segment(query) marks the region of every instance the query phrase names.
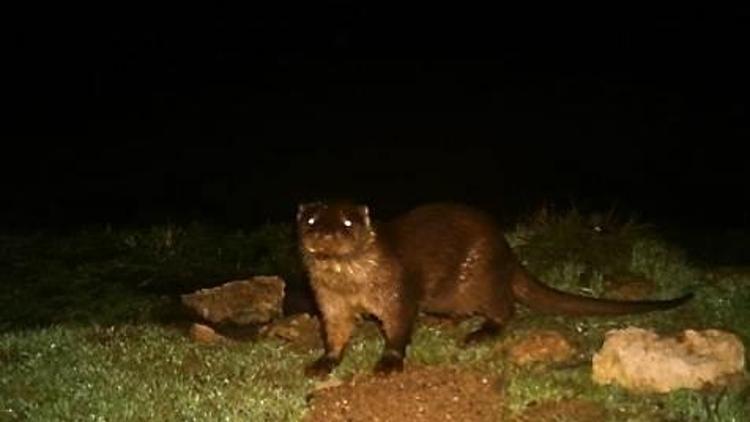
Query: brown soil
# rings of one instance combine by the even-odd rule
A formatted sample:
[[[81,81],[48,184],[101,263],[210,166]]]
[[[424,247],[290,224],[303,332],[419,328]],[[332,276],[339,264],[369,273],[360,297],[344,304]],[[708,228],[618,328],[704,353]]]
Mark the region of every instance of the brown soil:
[[[502,421],[502,411],[503,397],[494,377],[464,370],[440,367],[420,368],[411,367],[390,376],[360,375],[338,386],[318,390],[311,395],[310,408],[305,421],[309,422],[322,421],[463,421],[468,422],[493,421]]]
[[[588,422],[599,422],[607,419],[608,415],[604,408],[595,403],[583,400],[560,400],[558,401],[547,401],[528,408],[519,415],[512,419],[513,422],[560,422],[565,421]]]

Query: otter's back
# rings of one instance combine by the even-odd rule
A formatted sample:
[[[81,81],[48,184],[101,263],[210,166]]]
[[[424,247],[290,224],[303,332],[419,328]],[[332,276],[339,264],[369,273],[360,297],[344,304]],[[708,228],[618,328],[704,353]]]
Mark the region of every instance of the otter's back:
[[[384,233],[392,249],[399,257],[407,272],[422,290],[423,302],[437,308],[456,306],[457,302],[465,301],[470,302],[468,297],[462,299],[463,295],[473,295],[490,294],[484,290],[498,288],[493,280],[484,279],[490,275],[486,270],[492,265],[494,275],[498,265],[511,265],[515,261],[501,232],[491,217],[483,212],[458,204],[432,204],[417,208],[388,223],[384,228]]]

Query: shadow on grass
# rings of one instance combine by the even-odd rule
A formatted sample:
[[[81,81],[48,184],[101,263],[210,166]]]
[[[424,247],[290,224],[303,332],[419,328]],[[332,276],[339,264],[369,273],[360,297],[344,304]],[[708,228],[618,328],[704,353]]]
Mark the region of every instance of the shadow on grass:
[[[247,233],[240,230],[194,224],[182,227],[168,225],[134,229],[90,228],[67,234],[47,233],[0,235],[0,332],[65,323],[89,323],[103,325],[127,322],[152,322],[170,324],[190,319],[180,302],[181,294],[239,279],[260,275],[279,275],[287,282],[287,295],[285,307],[288,312],[309,311],[312,304],[297,256],[292,230],[288,225],[266,225]]]
[[[664,239],[679,246],[684,252],[688,260],[695,265],[705,268],[735,266],[740,267],[750,267],[750,248],[746,247],[750,244],[750,229],[720,229],[667,227],[659,231]]]

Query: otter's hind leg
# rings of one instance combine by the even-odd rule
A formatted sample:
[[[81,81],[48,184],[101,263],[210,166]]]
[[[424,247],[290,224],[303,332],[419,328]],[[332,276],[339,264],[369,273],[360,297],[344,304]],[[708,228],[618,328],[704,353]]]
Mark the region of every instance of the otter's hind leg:
[[[491,283],[492,286],[500,285],[499,289],[487,293],[479,304],[477,313],[481,315],[485,318],[480,328],[475,331],[468,334],[463,341],[465,345],[473,344],[490,339],[499,335],[503,328],[510,320],[514,313],[514,302],[511,291],[501,283]]]

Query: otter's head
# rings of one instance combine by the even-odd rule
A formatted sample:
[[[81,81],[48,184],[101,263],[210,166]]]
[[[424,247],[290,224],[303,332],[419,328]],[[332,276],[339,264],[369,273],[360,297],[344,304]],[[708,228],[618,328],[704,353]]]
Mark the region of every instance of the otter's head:
[[[367,206],[345,203],[325,203],[318,202],[298,205],[297,226],[302,252],[318,258],[345,258],[363,251],[374,240],[374,234],[371,225]]]

